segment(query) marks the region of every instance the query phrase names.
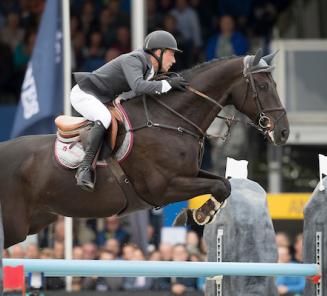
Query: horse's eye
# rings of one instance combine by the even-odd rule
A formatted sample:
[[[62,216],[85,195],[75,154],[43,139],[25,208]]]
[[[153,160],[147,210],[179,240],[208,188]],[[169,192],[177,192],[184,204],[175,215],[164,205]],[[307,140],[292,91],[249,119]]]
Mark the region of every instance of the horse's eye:
[[[259,84],[260,91],[261,90],[265,91],[268,90],[268,84],[266,83],[263,83]]]

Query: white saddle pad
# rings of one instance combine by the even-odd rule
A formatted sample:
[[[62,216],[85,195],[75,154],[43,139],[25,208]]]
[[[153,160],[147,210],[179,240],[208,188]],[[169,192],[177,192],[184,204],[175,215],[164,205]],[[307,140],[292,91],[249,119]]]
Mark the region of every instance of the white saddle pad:
[[[55,156],[57,161],[63,166],[67,168],[74,169],[78,167],[82,161],[84,157],[85,153],[81,143],[79,142],[73,143],[75,144],[69,143],[65,143],[61,142],[57,139],[55,143]]]

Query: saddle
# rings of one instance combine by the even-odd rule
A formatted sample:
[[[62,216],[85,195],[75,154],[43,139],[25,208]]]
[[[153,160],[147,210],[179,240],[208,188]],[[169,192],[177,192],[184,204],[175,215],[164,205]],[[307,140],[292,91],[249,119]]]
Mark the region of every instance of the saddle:
[[[92,122],[82,117],[77,117],[61,115],[54,120],[57,127],[57,138],[54,147],[54,152],[55,158],[59,165],[69,169],[76,169],[82,161],[85,155],[83,143],[85,144],[89,128],[91,128]],[[122,105],[119,97],[113,102],[113,106],[108,107],[112,117],[111,130],[108,140],[111,149],[114,150],[114,158],[119,162],[121,162],[128,157],[133,145],[133,129],[127,114]],[[108,167],[108,161],[104,160],[106,153],[105,145],[100,151],[100,156],[95,166]],[[121,144],[117,148],[117,135],[119,126],[122,126],[126,132]]]
[[[60,115],[55,119],[55,123],[58,129],[57,132],[57,136],[58,140],[64,143],[69,143],[76,142],[81,140],[81,132],[89,128],[92,122],[82,117],[77,117],[64,115]],[[111,106],[107,108],[110,111],[112,119],[111,124],[111,139],[110,141],[111,149],[114,150],[116,143],[118,128],[119,123],[123,123],[123,116],[117,108]]]

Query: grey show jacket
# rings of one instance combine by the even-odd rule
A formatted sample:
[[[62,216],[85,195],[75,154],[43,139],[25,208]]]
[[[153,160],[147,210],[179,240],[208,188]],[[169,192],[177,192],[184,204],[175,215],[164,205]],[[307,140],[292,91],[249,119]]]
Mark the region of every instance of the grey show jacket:
[[[140,49],[124,54],[109,62],[93,72],[75,72],[74,75],[75,80],[82,90],[93,95],[98,98],[101,102],[106,103],[112,101],[119,95],[126,99],[141,94],[161,94],[162,86],[162,81],[148,81],[146,80],[150,74],[152,66],[149,55],[144,50]]]

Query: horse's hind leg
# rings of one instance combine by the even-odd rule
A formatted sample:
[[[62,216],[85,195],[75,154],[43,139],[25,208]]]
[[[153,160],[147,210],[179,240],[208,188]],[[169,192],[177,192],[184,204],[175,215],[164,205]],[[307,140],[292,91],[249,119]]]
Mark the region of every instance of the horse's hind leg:
[[[58,217],[58,215],[46,212],[37,212],[31,217],[29,229],[28,234],[29,235],[38,233],[44,228],[50,224],[56,221]]]

